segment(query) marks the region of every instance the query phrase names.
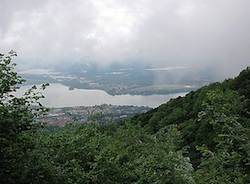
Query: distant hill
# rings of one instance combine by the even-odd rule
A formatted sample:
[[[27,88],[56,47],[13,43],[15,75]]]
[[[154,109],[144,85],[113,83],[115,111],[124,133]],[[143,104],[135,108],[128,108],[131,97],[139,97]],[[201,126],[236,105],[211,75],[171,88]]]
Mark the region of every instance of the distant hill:
[[[209,68],[205,68],[169,67],[156,67],[148,66],[142,63],[124,64],[118,64],[105,67],[98,67],[98,65],[92,64],[71,64],[61,64],[54,67],[47,67],[49,68],[19,70],[23,77],[27,80],[26,84],[57,83],[63,84],[71,88],[86,89],[100,89],[105,91],[111,95],[119,95],[123,94],[140,95],[165,94],[169,94],[183,92],[189,92],[198,88],[204,85],[221,79],[213,69]]]

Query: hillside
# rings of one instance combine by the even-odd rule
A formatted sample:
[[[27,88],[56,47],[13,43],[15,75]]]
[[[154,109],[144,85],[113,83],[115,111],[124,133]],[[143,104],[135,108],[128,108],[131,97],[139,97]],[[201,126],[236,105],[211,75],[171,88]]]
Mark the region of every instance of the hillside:
[[[13,92],[25,81],[14,71],[15,65],[11,63],[14,52],[8,56],[0,55],[0,141],[1,148],[0,155],[0,183],[13,184],[21,183],[44,184],[50,183],[57,184],[80,184],[84,183],[93,184],[133,183],[138,184],[146,183],[175,184],[243,184],[250,183],[250,161],[250,144],[249,140],[250,132],[250,67],[243,71],[234,79],[227,80],[222,83],[215,83],[168,102],[148,112],[129,119],[124,120],[118,123],[88,124],[78,124],[74,122],[63,127],[56,127],[44,126],[37,121],[47,110],[38,100],[44,97],[39,89],[44,90],[47,85],[42,85],[40,89],[35,85],[21,97],[14,97]]]
[[[232,123],[233,128],[238,129],[237,124],[238,122],[244,128],[249,130],[250,122],[250,68],[247,68],[240,73],[235,79],[230,79],[220,83],[214,83],[208,86],[203,87],[194,92],[191,92],[185,96],[170,100],[168,103],[162,105],[155,109],[144,114],[138,115],[132,119],[137,123],[138,123],[148,131],[154,133],[167,126],[177,124],[178,128],[181,132],[183,141],[182,146],[188,146],[188,149],[193,162],[197,166],[200,156],[195,146],[206,145],[209,149],[214,150],[216,146],[216,139],[218,138],[218,134],[224,133],[224,127],[228,122]]]

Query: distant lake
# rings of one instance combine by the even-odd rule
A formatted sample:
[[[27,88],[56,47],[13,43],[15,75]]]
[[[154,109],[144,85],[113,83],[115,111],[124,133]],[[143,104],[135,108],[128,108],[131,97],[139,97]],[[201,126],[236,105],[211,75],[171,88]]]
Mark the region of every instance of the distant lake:
[[[183,96],[187,93],[177,93],[165,95],[149,95],[145,96],[141,95],[117,95],[113,96],[109,94],[102,90],[80,89],[69,90],[69,87],[58,83],[54,83],[47,87],[43,93],[46,98],[41,101],[45,106],[50,107],[62,107],[85,106],[91,106],[104,104],[121,105],[128,105],[143,106],[156,107],[168,101],[172,98],[175,98],[179,96]],[[18,94],[22,94],[26,90],[32,86],[23,86],[18,92]]]

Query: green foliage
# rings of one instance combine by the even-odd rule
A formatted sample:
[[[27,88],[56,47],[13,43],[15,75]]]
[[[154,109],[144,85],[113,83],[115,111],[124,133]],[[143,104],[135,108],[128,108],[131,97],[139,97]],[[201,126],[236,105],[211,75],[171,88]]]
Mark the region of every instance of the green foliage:
[[[243,127],[239,121],[238,115],[241,108],[240,104],[240,100],[236,93],[230,90],[228,90],[223,93],[220,91],[212,91],[208,93],[207,101],[204,104],[204,110],[199,115],[200,121],[208,122],[211,126],[213,134],[213,145],[215,148],[209,150],[208,145],[204,146],[198,147],[198,149],[203,155],[202,161],[197,171],[197,176],[199,183],[247,183],[247,174],[246,176],[248,162],[250,161],[246,158],[250,158],[249,151],[249,138],[247,135],[247,129]],[[212,147],[210,144],[210,148]]]
[[[102,126],[92,125],[85,126],[79,125],[68,125],[53,133],[44,131],[40,131],[32,141],[35,147],[27,152],[23,157],[23,164],[27,164],[21,171],[22,179],[22,183],[46,183],[46,181],[52,183],[194,183],[192,175],[193,170],[188,158],[182,156],[182,151],[177,148],[178,141],[180,136],[178,131],[175,127],[171,127],[161,130],[155,135],[149,134],[139,127],[128,122],[117,128],[113,135],[102,133]],[[40,177],[30,177],[39,174]]]
[[[250,89],[249,87],[250,71],[248,67],[247,69],[241,72],[239,76],[232,80],[227,80],[222,83],[215,83],[190,93],[185,97],[172,100],[156,109],[143,115],[140,115],[134,118],[134,122],[138,122],[150,132],[154,133],[166,126],[176,123],[178,129],[181,133],[182,139],[182,146],[188,148],[188,155],[191,159],[192,164],[196,171],[195,176],[197,183],[250,183],[249,176],[250,140],[249,142],[250,134],[249,127],[250,123],[249,108],[249,99]]]
[[[32,130],[39,125],[34,121],[36,117],[45,112],[46,112],[46,108],[45,108],[39,103],[39,99],[43,98],[42,94],[38,91],[36,86],[34,86],[30,89],[21,97],[16,97],[14,93],[24,81],[14,70],[15,64],[12,63],[12,58],[17,54],[12,51],[7,55],[0,54],[0,143],[1,147],[0,158],[0,177],[1,183],[14,183],[17,181],[15,180],[18,171],[16,168],[19,156],[19,146],[22,146],[23,143],[17,138],[21,133],[28,130]],[[46,87],[46,85],[43,85],[42,88]]]

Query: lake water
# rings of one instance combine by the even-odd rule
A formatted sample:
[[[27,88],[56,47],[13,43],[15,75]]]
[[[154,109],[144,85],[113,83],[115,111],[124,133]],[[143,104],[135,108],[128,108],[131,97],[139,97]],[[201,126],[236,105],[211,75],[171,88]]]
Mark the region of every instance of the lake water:
[[[150,95],[146,96],[140,95],[117,95],[113,96],[108,94],[102,90],[98,90],[80,89],[68,90],[70,88],[61,84],[55,83],[50,85],[43,93],[46,98],[42,100],[43,105],[50,107],[61,107],[84,106],[91,106],[104,104],[121,105],[130,105],[143,106],[156,107],[161,104],[166,102],[172,98],[175,98],[179,96],[183,96],[187,93],[177,93],[166,95]],[[22,93],[31,86],[25,86],[20,89],[18,93]]]

